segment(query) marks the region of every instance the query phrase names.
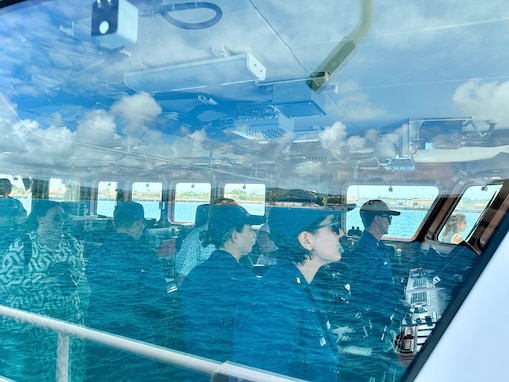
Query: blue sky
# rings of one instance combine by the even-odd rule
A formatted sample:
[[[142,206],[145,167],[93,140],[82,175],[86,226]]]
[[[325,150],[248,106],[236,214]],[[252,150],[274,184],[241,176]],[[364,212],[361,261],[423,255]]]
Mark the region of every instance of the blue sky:
[[[138,43],[125,46],[119,53],[106,50],[89,33],[91,9],[89,3],[57,1],[42,4],[37,12],[26,6],[23,13],[9,12],[0,25],[0,133],[7,138],[0,143],[1,160],[12,160],[13,172],[21,161],[37,163],[41,157],[58,164],[58,158],[65,157],[82,168],[100,156],[107,162],[122,159],[122,165],[128,167],[136,162],[136,158],[118,155],[113,149],[121,149],[131,153],[175,160],[189,155],[208,159],[210,152],[203,147],[206,134],[199,123],[188,131],[176,122],[179,115],[185,115],[189,100],[167,102],[145,93],[126,95],[123,80],[123,73],[210,58],[221,49],[254,54],[267,68],[267,82],[306,77],[355,26],[359,18],[359,1],[340,2],[323,0],[318,7],[310,1],[277,2],[266,0],[216,1],[223,10],[221,22],[206,31],[179,30],[149,15],[151,10],[140,8]],[[338,86],[325,94],[327,115],[293,119],[295,126],[317,131],[332,156],[342,155],[344,147],[363,149],[369,130],[409,118],[472,116],[479,120],[498,120],[497,128],[509,127],[509,52],[506,48],[509,31],[509,8],[504,0],[479,1],[441,0],[420,1],[388,0],[375,2],[373,22],[364,39],[332,77],[329,84]],[[217,97],[243,98],[259,94],[261,90],[250,84],[242,91],[227,87],[217,90]],[[33,107],[61,90],[66,91],[55,105]],[[210,105],[209,115],[216,113],[214,96],[194,102]],[[300,170],[304,173],[320,171],[319,165],[307,164]],[[202,12],[182,15],[191,20],[207,17]],[[75,92],[82,92],[86,98],[78,99]],[[52,9],[47,15],[41,9]]]

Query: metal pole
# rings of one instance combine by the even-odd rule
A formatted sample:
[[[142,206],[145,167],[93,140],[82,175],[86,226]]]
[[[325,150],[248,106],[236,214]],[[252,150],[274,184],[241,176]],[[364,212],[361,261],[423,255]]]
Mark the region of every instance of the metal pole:
[[[220,374],[231,376],[237,376],[253,382],[278,382],[301,381],[294,378],[280,375],[240,365],[232,364],[228,362],[222,363],[217,361],[194,356],[189,354],[116,335],[111,334],[33,313],[0,305],[0,316],[59,332],[58,353],[58,362],[62,362],[62,365],[57,365],[58,375],[61,379],[56,378],[58,382],[68,380],[69,342],[69,336],[99,343],[117,349],[128,352],[150,359],[173,365],[200,373],[204,375],[213,376]],[[62,351],[62,358],[59,356]]]
[[[374,7],[374,0],[361,0],[360,18],[356,27],[352,30],[350,34],[343,38],[322,62],[318,66],[307,81],[308,86],[315,91],[319,90],[325,83],[327,83],[334,73],[339,67],[353,51],[368,31],[372,23]]]
[[[70,341],[69,336],[62,333],[63,332],[58,332],[57,347],[56,372],[56,382],[68,382],[69,376],[69,359]]]

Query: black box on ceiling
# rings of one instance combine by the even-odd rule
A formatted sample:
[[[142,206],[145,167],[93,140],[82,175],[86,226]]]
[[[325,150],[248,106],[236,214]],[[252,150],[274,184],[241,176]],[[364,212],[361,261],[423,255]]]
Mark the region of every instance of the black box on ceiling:
[[[313,91],[304,81],[291,81],[287,82],[277,83],[273,85],[273,91],[272,104],[282,113],[288,117],[302,117],[320,115],[324,115],[325,93]]]

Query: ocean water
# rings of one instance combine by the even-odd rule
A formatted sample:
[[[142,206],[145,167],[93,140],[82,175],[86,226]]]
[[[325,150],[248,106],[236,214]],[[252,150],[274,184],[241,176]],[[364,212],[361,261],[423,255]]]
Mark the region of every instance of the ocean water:
[[[175,202],[175,210],[173,220],[177,222],[194,222],[196,209],[200,205],[206,202]],[[159,219],[160,215],[159,202],[145,201],[136,201],[144,206],[145,213],[145,217],[149,219],[154,218]],[[98,214],[110,217],[113,216],[113,213],[116,203],[115,201],[101,201],[98,205]],[[240,203],[250,214],[259,215],[263,215],[265,210],[264,204],[245,203],[245,204]]]
[[[400,209],[402,215],[393,217],[388,236],[405,238],[409,238],[413,236],[422,222],[427,212],[426,210],[406,209]],[[177,202],[175,205],[175,211],[174,220],[180,222],[194,222],[195,211],[198,205],[203,204],[203,202]],[[357,208],[346,214],[346,230],[355,227],[363,228],[359,213],[359,209]],[[140,201],[144,206],[147,218],[159,218],[160,214],[159,206],[159,202],[152,202]],[[478,212],[464,212],[467,217],[467,227],[464,234],[466,238],[480,216],[481,212]],[[263,215],[265,210],[264,204],[257,204],[247,203],[242,205],[250,214]],[[113,203],[109,207],[109,213],[105,213],[106,216],[112,216],[114,207],[114,202],[110,202]]]
[[[426,210],[404,209],[400,209],[402,215],[393,217],[388,236],[405,238],[409,238],[413,236],[422,222],[427,212]],[[205,203],[203,202],[176,202],[173,220],[177,222],[194,222],[196,209],[198,205]],[[145,201],[137,201],[144,206],[146,219],[159,219],[160,215],[159,202]],[[359,207],[346,214],[346,231],[353,227],[363,228],[359,213]],[[100,201],[98,205],[98,214],[110,217],[112,216],[116,203],[115,201]],[[467,211],[459,211],[464,213],[467,217],[467,226],[464,234],[465,238],[475,225],[482,211],[475,212]],[[262,216],[265,212],[265,204],[246,203],[244,204],[240,203],[249,213]],[[27,211],[29,202],[28,200],[19,199],[26,204]]]

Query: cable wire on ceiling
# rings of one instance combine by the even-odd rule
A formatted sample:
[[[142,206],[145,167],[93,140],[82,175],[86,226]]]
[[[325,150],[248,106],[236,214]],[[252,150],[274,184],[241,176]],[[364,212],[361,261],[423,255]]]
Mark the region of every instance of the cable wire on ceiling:
[[[210,2],[188,2],[186,3],[174,3],[162,7],[160,13],[163,18],[171,24],[180,28],[193,30],[204,29],[211,27],[219,22],[222,17],[222,10],[218,5]],[[208,20],[201,22],[194,23],[190,22],[186,22],[177,19],[170,15],[169,13],[178,11],[189,10],[191,9],[209,9],[215,12],[214,16]]]

